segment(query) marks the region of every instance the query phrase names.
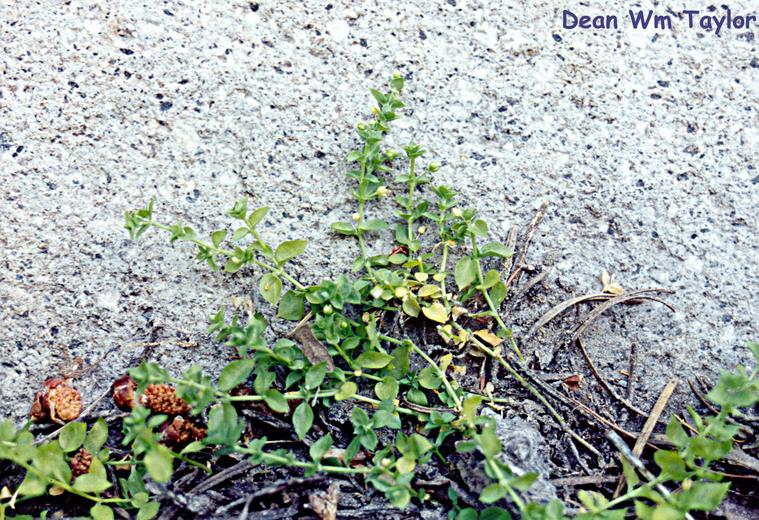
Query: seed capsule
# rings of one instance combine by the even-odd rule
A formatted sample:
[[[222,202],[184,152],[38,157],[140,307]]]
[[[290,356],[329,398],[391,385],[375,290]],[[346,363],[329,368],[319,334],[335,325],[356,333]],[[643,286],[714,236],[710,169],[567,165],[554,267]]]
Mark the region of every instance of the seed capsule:
[[[115,380],[111,388],[113,400],[117,407],[123,411],[131,411],[136,406],[135,393],[137,386],[136,382],[128,375],[124,375]]]

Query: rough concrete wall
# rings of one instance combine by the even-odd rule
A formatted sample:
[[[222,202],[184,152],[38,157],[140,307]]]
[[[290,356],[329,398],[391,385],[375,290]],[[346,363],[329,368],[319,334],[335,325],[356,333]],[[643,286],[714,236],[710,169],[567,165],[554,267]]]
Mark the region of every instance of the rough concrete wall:
[[[344,157],[355,143],[352,126],[369,112],[368,87],[382,85],[396,68],[408,77],[406,97],[414,113],[398,125],[397,144],[413,136],[443,165],[438,178],[459,188],[465,200],[481,208],[495,236],[502,238],[512,224],[525,225],[541,200],[551,201],[550,213],[536,237],[531,259],[551,269],[547,284],[555,296],[526,305],[533,319],[552,301],[596,290],[601,269],[613,270],[625,287],[665,286],[676,290],[674,316],[656,307],[619,311],[595,326],[587,345],[605,371],[625,367],[630,342],[640,345],[640,400],[660,390],[662,373],[718,370],[747,358],[738,348],[752,335],[756,312],[752,298],[757,285],[757,107],[759,76],[755,30],[711,33],[678,25],[671,31],[567,31],[560,28],[561,3],[504,1],[228,2],[69,2],[20,0],[0,4],[0,320],[0,399],[17,419],[24,415],[31,392],[49,374],[74,371],[79,356],[85,367],[100,361],[76,382],[90,401],[141,352],[138,343],[167,340],[154,349],[154,358],[176,369],[197,362],[214,368],[226,354],[205,335],[205,318],[232,295],[249,294],[255,282],[248,276],[215,274],[194,263],[188,247],[172,247],[152,231],[139,244],[126,240],[121,213],[157,197],[157,214],[168,220],[185,219],[207,232],[221,225],[232,201],[246,193],[272,208],[264,235],[269,239],[306,237],[312,244],[296,264],[297,275],[309,282],[345,271],[356,251],[353,242],[331,238],[327,224],[352,214]],[[599,2],[593,10],[625,14],[627,2]],[[734,1],[733,11],[749,11],[751,1]],[[527,350],[554,348],[538,341]]]

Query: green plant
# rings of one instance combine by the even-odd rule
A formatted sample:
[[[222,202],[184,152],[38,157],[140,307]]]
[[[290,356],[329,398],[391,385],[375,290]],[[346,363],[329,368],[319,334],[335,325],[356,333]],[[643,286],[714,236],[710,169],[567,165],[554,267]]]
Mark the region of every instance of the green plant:
[[[541,391],[524,376],[519,347],[499,310],[508,293],[498,263],[513,253],[502,243],[488,240],[488,226],[475,209],[463,207],[452,188],[440,185],[423,191],[440,167],[435,163],[420,166],[426,151],[413,142],[400,152],[386,148],[383,140],[404,106],[399,97],[405,81],[395,74],[387,91],[370,91],[377,103],[371,121],[357,124],[360,145],[348,155],[357,209],[351,221],[333,223],[333,232],[355,239],[359,250],[350,273],[307,286],[291,274],[290,265],[308,246],[302,239],[267,244],[258,229],[266,223],[268,207],[249,208],[247,199],[237,201],[228,214],[236,222],[232,229],[213,231],[206,240],[184,223],[166,224],[154,219],[154,204],[125,215],[125,227],[133,239],[153,228],[169,232],[171,241],[194,244],[197,259],[216,269],[254,274],[262,298],[277,308],[273,319],[298,323],[290,335],[270,341],[268,320],[260,313],[228,316],[223,308],[210,318],[209,331],[235,353],[216,379],[196,365],[177,376],[151,362],[130,369],[131,380],[119,379],[119,407],[133,410],[123,421],[124,456],[115,461],[103,446],[108,433],[100,420],[86,433],[84,423],[71,423],[52,441],[35,447],[32,434],[5,421],[0,428],[0,456],[27,470],[26,479],[13,495],[14,502],[40,495],[52,486],[96,502],[90,514],[96,518],[112,518],[111,505],[137,510],[138,518],[149,518],[158,513],[158,502],[145,485],[146,476],[159,483],[169,483],[178,461],[208,471],[198,457],[230,455],[247,457],[250,463],[299,468],[309,475],[321,472],[362,477],[398,508],[431,499],[424,489],[413,486],[416,471],[435,458],[445,463],[444,451],[475,452],[491,482],[479,494],[485,508],[462,507],[453,493],[451,519],[509,519],[507,507],[528,519],[560,519],[565,507],[559,500],[537,505],[524,495],[537,477],[535,473],[517,474],[504,461],[493,418],[477,413],[484,403],[495,401],[459,384],[453,353],[464,347],[493,359],[544,406],[555,422],[589,450],[595,449],[570,428]],[[609,501],[599,494],[581,493],[584,517],[603,518],[625,516],[619,507],[634,501],[638,515],[648,515],[644,498],[657,508],[696,509],[692,489],[712,493],[714,500],[696,506],[710,506],[725,494],[707,465],[729,451],[736,429],[726,422],[741,407],[757,401],[756,371],[723,377],[709,397],[722,408],[718,417],[703,419],[691,411],[699,435],[691,436],[671,425],[668,432],[677,449],[655,456],[663,472],[651,482],[642,482],[627,462],[623,462],[629,487],[627,494]],[[171,410],[191,410],[186,420],[206,423],[205,436],[175,448],[166,442],[166,429],[172,418],[145,407],[144,395],[157,385],[182,401]],[[309,443],[289,450],[247,430],[239,409],[249,406],[264,406],[273,414],[289,417],[296,438]],[[315,434],[316,407],[328,408],[337,402],[350,403],[350,430],[343,442],[329,433]],[[437,356],[419,344],[419,327],[423,322],[434,326],[449,351]],[[395,192],[395,224],[366,216],[372,203]],[[83,443],[93,456],[88,472],[71,481],[69,458]],[[396,245],[388,254],[371,254],[371,237],[390,232]],[[115,491],[105,477],[108,465],[128,472]],[[656,490],[659,484],[688,481],[690,488],[664,495]]]
[[[759,400],[759,343],[749,342],[748,347],[754,355],[757,365],[751,372],[740,365],[734,373],[723,372],[717,384],[707,395],[708,399],[720,408],[716,416],[701,417],[691,406],[689,411],[695,431],[694,435],[689,435],[678,420],[673,417],[667,427],[666,434],[675,449],[655,451],[653,458],[658,470],[658,475],[651,474],[622,444],[621,460],[627,485],[627,493],[611,501],[599,493],[583,491],[578,496],[587,511],[578,518],[625,518],[629,510],[617,506],[632,502],[637,517],[646,520],[674,520],[683,518],[692,511],[712,511],[718,507],[728,491],[730,484],[722,481],[722,475],[711,467],[716,462],[727,457],[733,448],[735,438],[741,428],[730,418],[743,416],[741,409],[754,406]],[[673,491],[668,487],[674,483]]]

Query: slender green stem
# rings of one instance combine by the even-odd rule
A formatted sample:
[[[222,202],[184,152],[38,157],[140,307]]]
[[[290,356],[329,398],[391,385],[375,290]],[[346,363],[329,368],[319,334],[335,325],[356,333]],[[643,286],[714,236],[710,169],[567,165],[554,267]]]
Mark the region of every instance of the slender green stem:
[[[649,489],[666,481],[667,477],[664,475],[660,475],[660,476],[637,487],[627,493],[616,498],[605,504],[601,509],[602,511],[610,509],[617,505],[642,495]]]
[[[354,467],[344,466],[324,465],[320,463],[306,462],[270,453],[261,452],[238,446],[233,449],[239,453],[255,455],[260,455],[266,464],[276,464],[302,468],[312,470],[318,472],[325,472],[339,474],[366,474],[373,470],[369,467]]]
[[[521,385],[535,396],[544,406],[554,418],[561,427],[588,450],[595,454],[599,454],[598,450],[575,432],[569,428],[563,418],[543,395],[540,391],[531,384],[504,359],[502,355],[496,352],[477,339],[470,331],[465,329],[457,323],[453,322],[453,326],[458,330],[465,333],[469,341],[486,354],[494,359],[506,369],[508,373],[518,381]]]
[[[440,287],[442,295],[442,299],[445,306],[447,312],[450,313],[451,308],[447,293],[446,284],[446,280],[447,276],[446,273],[449,249],[448,241],[444,239],[443,244],[443,250],[440,268],[439,273],[443,275],[442,279],[440,282]]]
[[[414,239],[414,218],[413,214],[414,212],[413,197],[416,186],[415,165],[416,158],[412,157],[410,160],[410,167],[408,196],[406,208],[409,215],[407,221],[407,231],[409,243],[410,245]],[[409,251],[411,254],[411,246],[409,246]]]
[[[176,384],[182,384],[201,389],[212,389],[218,401],[225,402],[250,402],[265,401],[264,396],[258,395],[245,395],[233,396],[226,393],[198,383],[178,378],[170,378],[169,381]],[[299,391],[286,392],[282,394],[286,400],[300,400],[310,398],[316,398],[335,397],[337,390],[316,391],[315,395],[308,395]],[[368,397],[357,394],[355,394],[349,398],[359,401],[368,403],[377,406],[381,405],[381,401]],[[403,407],[396,407],[399,413],[416,416],[418,416],[419,412]]]
[[[68,492],[94,502],[101,503],[127,504],[131,502],[131,499],[121,498],[104,498],[84,492],[78,490],[71,485],[67,483],[51,477],[45,474],[30,464],[15,459],[13,462],[24,468],[29,472],[46,481],[50,484],[61,488]]]
[[[490,457],[486,457],[486,463],[493,473],[494,473],[499,484],[505,488],[513,501],[521,511],[525,505],[523,501],[509,483],[498,464]]]
[[[177,459],[181,460],[189,465],[198,468],[210,476],[213,472],[209,468],[201,463],[189,458],[184,456],[179,453],[169,450],[172,456]]]
[[[362,159],[359,182],[358,195],[359,202],[357,214],[358,214],[357,227],[357,237],[361,256],[364,262],[364,267],[369,274],[374,278],[374,273],[373,268],[369,264],[367,250],[363,234],[362,226],[364,221],[365,206],[366,201],[363,184],[366,176],[366,158]],[[366,154],[366,146],[364,151]]]
[[[440,369],[437,363],[431,358],[411,340],[407,339],[403,340],[399,340],[395,338],[380,334],[379,338],[386,341],[397,344],[407,344],[430,365],[442,381],[446,391],[455,404],[455,411],[461,411],[462,407],[460,399],[453,387],[451,385],[444,371]]]
[[[498,324],[503,330],[508,332],[510,329],[505,324],[500,315],[499,309],[497,307],[494,303],[488,291],[484,286],[484,277],[476,238],[473,233],[470,237],[473,251],[473,257],[476,265],[478,278],[479,288],[494,318]],[[510,335],[511,344],[518,357],[521,362],[524,362],[524,358],[512,336]]]

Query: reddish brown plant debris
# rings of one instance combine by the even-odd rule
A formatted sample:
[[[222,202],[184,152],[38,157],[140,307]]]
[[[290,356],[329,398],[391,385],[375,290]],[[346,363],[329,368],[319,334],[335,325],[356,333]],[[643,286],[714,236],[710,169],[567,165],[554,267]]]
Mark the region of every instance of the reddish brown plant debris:
[[[82,403],[81,396],[77,390],[67,384],[65,380],[58,378],[54,378],[45,381],[43,390],[35,394],[30,414],[33,421],[38,422],[50,422],[59,423],[71,421],[79,417],[82,409]]]
[[[190,413],[190,407],[184,400],[177,396],[174,388],[166,384],[149,384],[141,398],[141,403],[154,412],[171,416],[178,415],[184,415]]]
[[[111,388],[113,400],[117,407],[123,411],[131,411],[136,406],[135,393],[137,386],[136,382],[128,375],[124,375],[115,380]]]
[[[578,374],[574,374],[565,378],[563,382],[567,387],[571,391],[579,391],[582,381],[582,376]]]

